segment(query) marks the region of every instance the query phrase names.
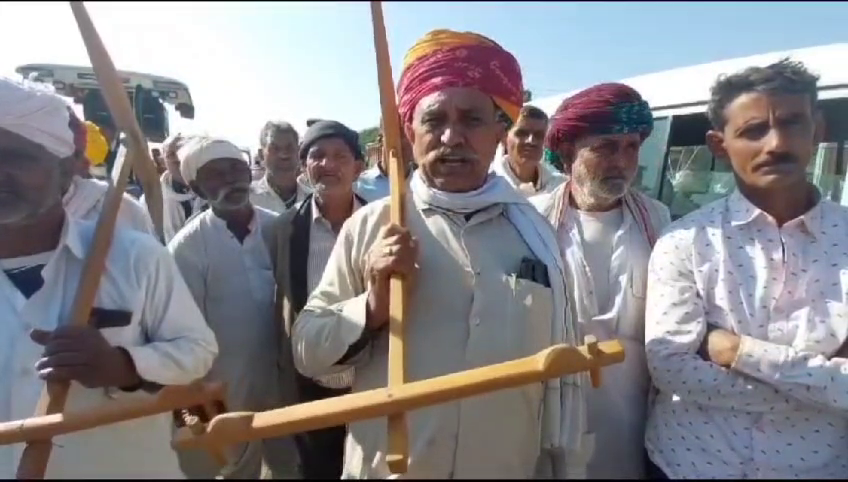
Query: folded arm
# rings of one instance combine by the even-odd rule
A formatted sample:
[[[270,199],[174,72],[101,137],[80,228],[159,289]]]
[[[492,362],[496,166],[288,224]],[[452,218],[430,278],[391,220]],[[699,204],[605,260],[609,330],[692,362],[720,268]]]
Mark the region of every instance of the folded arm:
[[[769,412],[794,408],[793,402],[770,386],[725,369],[716,364],[702,359],[697,352],[706,334],[705,305],[696,285],[691,255],[693,250],[692,234],[689,230],[680,229],[669,232],[658,241],[650,258],[645,319],[646,333],[645,339],[647,361],[654,385],[661,391],[676,395],[683,401],[716,408],[754,412]]]
[[[737,356],[732,366],[734,370],[769,384],[781,392],[798,400],[832,409],[843,411],[848,410],[848,359],[838,356],[829,359],[825,356],[819,354],[798,351],[790,347],[776,344],[742,335]]]

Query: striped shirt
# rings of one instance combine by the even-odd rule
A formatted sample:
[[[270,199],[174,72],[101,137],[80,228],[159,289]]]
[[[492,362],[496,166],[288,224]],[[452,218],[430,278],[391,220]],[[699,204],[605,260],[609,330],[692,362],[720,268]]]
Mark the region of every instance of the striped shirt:
[[[320,281],[336,241],[337,235],[330,223],[322,216],[313,195],[311,202],[312,206],[312,222],[310,232],[310,240],[307,267],[307,287],[308,293],[312,293]],[[343,372],[322,377],[315,381],[327,388],[339,389],[351,387],[353,382],[354,368]],[[361,207],[359,202],[354,198],[353,213]]]

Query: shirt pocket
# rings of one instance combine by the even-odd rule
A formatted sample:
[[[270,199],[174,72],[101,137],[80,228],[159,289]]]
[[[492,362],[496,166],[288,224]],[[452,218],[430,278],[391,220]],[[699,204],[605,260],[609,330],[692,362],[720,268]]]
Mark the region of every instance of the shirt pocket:
[[[508,300],[509,310],[510,342],[512,346],[514,358],[518,358],[533,355],[550,346],[552,337],[553,298],[552,289],[535,282],[518,278],[514,275],[509,275],[504,277],[512,297]]]

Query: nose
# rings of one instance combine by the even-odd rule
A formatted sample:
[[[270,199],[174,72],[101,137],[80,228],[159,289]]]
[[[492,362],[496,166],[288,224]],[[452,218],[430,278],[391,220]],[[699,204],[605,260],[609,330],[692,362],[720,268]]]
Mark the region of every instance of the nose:
[[[768,152],[779,153],[789,152],[790,144],[790,135],[783,129],[778,126],[772,126],[769,132],[767,143]]]
[[[455,146],[460,145],[464,143],[464,133],[461,127],[454,124],[449,124],[445,129],[442,134],[441,139],[442,143],[447,146]]]

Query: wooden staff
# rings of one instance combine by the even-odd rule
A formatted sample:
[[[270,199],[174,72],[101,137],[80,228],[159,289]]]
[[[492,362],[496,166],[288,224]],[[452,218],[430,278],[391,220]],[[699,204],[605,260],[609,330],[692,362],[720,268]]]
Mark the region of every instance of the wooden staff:
[[[110,185],[96,226],[93,240],[85,259],[80,280],[73,304],[69,324],[73,326],[85,326],[88,322],[112,240],[118,212],[127,185],[131,167],[135,164],[140,174],[146,172],[143,165],[147,162],[155,170],[144,139],[132,113],[128,99],[111,61],[83,5],[79,2],[71,2],[71,6],[109,109],[118,127],[128,135],[130,149],[128,154],[133,162],[127,162],[122,165],[116,182]],[[29,441],[24,449],[17,468],[17,479],[44,479],[52,448],[52,440],[46,439]],[[35,410],[35,417],[62,413],[67,400],[70,383],[47,383]],[[157,180],[149,195],[159,207],[150,214],[158,214],[159,224],[158,229],[161,233],[161,189]]]
[[[385,25],[380,1],[370,1],[377,65],[382,117],[384,152],[387,159],[390,185],[390,221],[402,228],[405,224],[404,207],[406,160],[403,156],[398,110],[395,94]],[[390,281],[388,385],[390,389],[402,386],[406,381],[404,335],[404,322],[407,290],[405,280],[399,276],[393,276]],[[388,416],[388,440],[386,460],[390,471],[395,474],[406,473],[408,465],[408,427],[403,413],[395,413]]]
[[[156,164],[152,160],[144,134],[139,126],[120,77],[83,3],[79,1],[70,1],[70,6],[76,21],[107,107],[118,129],[126,135],[128,144],[127,149],[131,167],[141,182],[148,210],[158,237],[164,241],[163,228],[163,197]],[[121,195],[126,190],[124,186]]]
[[[281,436],[335,426],[355,421],[389,416],[424,407],[448,402],[499,390],[517,387],[584,371],[592,370],[622,362],[625,357],[624,349],[617,340],[580,346],[556,345],[529,357],[405,384],[316,401],[264,412],[234,412],[215,417],[209,425],[205,434],[197,436],[184,429],[175,434],[173,446],[177,449],[213,447]]]
[[[0,446],[36,440],[47,440],[73,432],[88,430],[102,426],[179,410],[186,407],[203,406],[210,400],[223,400],[225,391],[224,383],[196,383],[190,385],[165,387],[153,397],[132,397],[116,400],[96,410],[56,413],[39,417],[0,423]],[[210,419],[217,413],[208,413]]]

